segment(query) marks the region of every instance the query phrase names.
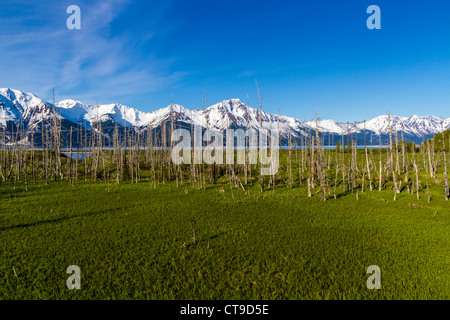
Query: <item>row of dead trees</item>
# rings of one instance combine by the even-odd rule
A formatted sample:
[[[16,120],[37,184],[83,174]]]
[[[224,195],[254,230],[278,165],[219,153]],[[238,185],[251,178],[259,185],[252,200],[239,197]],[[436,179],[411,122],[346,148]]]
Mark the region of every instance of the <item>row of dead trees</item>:
[[[280,171],[270,176],[261,175],[262,163],[250,164],[248,149],[245,154],[245,164],[210,165],[204,164],[174,165],[171,159],[172,144],[170,137],[177,126],[171,107],[170,118],[157,129],[148,127],[143,131],[127,128],[126,119],[122,129],[116,124],[110,140],[103,131],[101,118],[97,119],[90,130],[80,122],[76,128],[70,127],[67,133],[69,146],[63,154],[61,148],[61,119],[55,111],[50,122],[40,121],[41,148],[34,148],[37,134],[26,134],[25,129],[19,126],[7,142],[6,130],[2,130],[3,149],[0,153],[0,181],[3,185],[10,180],[13,188],[22,181],[27,191],[30,182],[34,184],[43,182],[48,185],[50,181],[65,180],[74,185],[79,179],[120,183],[127,181],[138,184],[144,177],[154,185],[169,184],[171,189],[189,183],[200,189],[216,184],[219,178],[229,182],[230,188],[248,189],[249,185],[259,183],[261,192],[268,190],[274,192],[277,186],[284,185],[290,188],[300,187],[305,184],[308,198],[318,193],[325,201],[331,197],[337,198],[339,193],[356,193],[356,197],[367,190],[382,190],[388,187],[393,189],[395,200],[400,192],[414,193],[420,198],[419,190],[426,190],[429,198],[429,183],[443,184],[445,200],[449,198],[447,166],[447,143],[442,127],[442,150],[437,150],[433,139],[425,142],[418,149],[414,146],[410,152],[406,151],[402,129],[400,140],[397,130],[392,127],[389,114],[389,145],[382,147],[381,134],[378,148],[373,148],[372,135],[369,148],[364,127],[364,150],[359,149],[356,125],[353,136],[347,126],[346,148],[342,134],[339,148],[324,149],[324,136],[319,134],[318,115],[315,130],[309,131],[293,143],[288,126],[287,139],[287,150],[281,152]],[[259,102],[259,124],[262,129],[262,110]],[[437,177],[441,169],[442,179]],[[192,123],[190,129],[193,134],[194,127]],[[206,117],[206,130],[209,121]],[[206,115],[206,98],[205,94],[205,111]]]

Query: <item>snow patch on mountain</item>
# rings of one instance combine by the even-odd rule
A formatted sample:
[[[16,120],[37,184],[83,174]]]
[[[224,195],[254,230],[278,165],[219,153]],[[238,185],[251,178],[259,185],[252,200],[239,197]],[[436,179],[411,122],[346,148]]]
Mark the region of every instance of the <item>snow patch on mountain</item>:
[[[363,122],[351,123],[342,123],[330,120],[307,121],[303,122],[288,116],[270,114],[255,108],[251,108],[238,99],[225,100],[203,109],[188,109],[175,103],[148,113],[116,103],[95,106],[86,104],[76,100],[67,99],[59,102],[54,106],[32,94],[9,88],[0,89],[0,125],[5,126],[8,121],[30,128],[37,125],[44,119],[49,119],[54,116],[55,109],[59,117],[90,129],[97,122],[111,121],[121,126],[133,127],[137,130],[147,127],[156,128],[172,118],[176,123],[183,123],[187,125],[197,125],[214,130],[223,131],[230,127],[233,128],[275,130],[279,128],[281,137],[286,137],[290,134],[294,139],[316,131],[316,125],[320,132],[342,135],[349,133],[360,132],[366,129],[382,135],[389,134],[389,121],[388,116],[384,115]],[[441,132],[443,123],[445,129],[450,129],[450,118],[444,119],[432,116],[424,117],[415,115],[408,117],[401,117],[392,115],[390,125],[392,131],[402,131],[406,134],[422,139]]]

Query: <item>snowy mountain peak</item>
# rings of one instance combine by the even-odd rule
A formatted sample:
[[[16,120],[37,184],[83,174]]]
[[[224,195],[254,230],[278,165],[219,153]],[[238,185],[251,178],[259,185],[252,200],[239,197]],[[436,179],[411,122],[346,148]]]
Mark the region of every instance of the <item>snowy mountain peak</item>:
[[[71,108],[77,105],[79,106],[84,104],[83,103],[79,101],[70,99],[65,99],[67,100],[63,100],[57,103],[56,102],[57,107],[62,108]]]
[[[175,103],[148,113],[117,103],[94,106],[75,100],[69,99],[63,100],[53,105],[32,94],[9,88],[0,88],[0,125],[3,127],[10,123],[20,124],[23,128],[32,128],[44,119],[50,119],[56,110],[59,117],[75,124],[78,123],[90,130],[95,122],[104,122],[109,121],[120,126],[124,126],[138,130],[145,127],[155,128],[170,120],[171,112],[174,121],[190,125],[198,125],[212,129],[222,131],[228,128],[280,129],[280,136],[285,139],[289,134],[294,138],[299,138],[310,133],[313,134],[317,127],[320,132],[328,134],[341,135],[360,133],[365,129],[376,135],[389,135],[389,124],[392,131],[403,132],[409,140],[422,141],[442,131],[442,124],[446,130],[450,128],[450,118],[444,119],[433,116],[424,117],[416,115],[405,117],[392,115],[389,120],[388,115],[382,115],[366,121],[354,123],[342,123],[329,119],[323,120],[302,122],[292,117],[270,114],[248,106],[239,99],[223,100],[204,109],[188,109]]]
[[[229,112],[231,113],[236,112],[240,110],[246,110],[246,105],[238,99],[231,99],[227,100],[224,100],[207,108],[207,110],[216,109],[218,109],[225,112]]]

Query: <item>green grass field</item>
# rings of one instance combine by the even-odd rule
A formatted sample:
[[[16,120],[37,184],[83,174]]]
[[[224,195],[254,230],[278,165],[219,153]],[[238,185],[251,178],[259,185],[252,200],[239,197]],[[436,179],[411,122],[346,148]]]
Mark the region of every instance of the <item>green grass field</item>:
[[[392,190],[360,193],[358,202],[354,192],[323,202],[319,194],[308,199],[306,187],[291,189],[281,186],[260,194],[258,185],[254,185],[248,192],[233,188],[225,181],[219,181],[218,185],[200,191],[189,184],[170,190],[166,184],[154,187],[152,183],[95,184],[89,181],[70,186],[65,180],[45,186],[31,185],[26,193],[20,185],[13,191],[4,183],[0,188],[0,299],[450,299],[450,210],[439,187],[430,190],[434,199],[429,204],[425,195],[418,201],[415,195],[402,192],[394,203]],[[374,264],[381,268],[381,290],[368,290],[366,268]],[[68,265],[78,265],[81,269],[81,290],[67,290]],[[194,212],[196,223],[196,244],[192,240],[192,216]]]

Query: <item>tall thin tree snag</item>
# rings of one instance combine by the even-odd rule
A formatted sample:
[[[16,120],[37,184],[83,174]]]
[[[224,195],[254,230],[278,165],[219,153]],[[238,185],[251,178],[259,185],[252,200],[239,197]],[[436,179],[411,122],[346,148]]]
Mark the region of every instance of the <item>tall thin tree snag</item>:
[[[199,189],[201,189],[205,187],[206,186],[205,173],[204,165],[204,161],[202,160],[200,165],[199,168]],[[208,118],[207,111],[206,103],[205,101],[205,105],[203,110],[205,122],[205,127],[207,131],[207,139],[209,139],[209,132],[208,128],[209,128],[208,122]],[[201,153],[203,156],[203,141],[200,146]],[[206,102],[206,92],[206,90],[204,93],[204,98]]]
[[[404,124],[402,123],[401,137],[402,151],[402,170],[403,172],[407,171],[406,161],[405,152],[404,134]]]
[[[84,140],[83,144],[84,148],[83,149],[85,152],[88,151],[89,147],[88,141],[87,128],[86,119],[84,122]],[[88,159],[88,158],[86,155],[83,160],[84,166],[84,180],[87,181]]]
[[[304,133],[302,132],[300,136],[300,153],[301,159],[299,165],[298,163],[299,182],[299,186],[302,186],[303,178],[303,174],[305,166],[304,160],[305,161],[304,157],[305,141],[306,138]],[[281,139],[281,134],[279,134],[279,139]],[[280,144],[278,145],[281,145],[281,141],[279,141]]]
[[[434,144],[434,140],[433,139],[431,144],[429,140],[427,140],[427,150],[428,158],[429,168],[430,174],[432,178],[436,178],[435,171],[433,164],[432,156],[431,145],[432,144]]]
[[[244,180],[246,187],[248,184],[248,179],[249,161],[249,149],[251,144],[250,143],[250,138],[248,134],[249,122],[249,103],[250,105],[248,93],[247,95],[247,99],[246,114],[246,130],[247,134],[245,138],[245,156],[244,175]]]
[[[2,131],[2,149],[1,147],[2,152],[0,154],[0,174],[2,178],[2,182],[4,182],[6,179],[6,168],[5,164],[7,151],[6,150],[6,113],[4,110],[3,115],[3,120],[5,120],[1,122],[5,122],[5,126]],[[4,103],[0,102],[0,105],[3,106],[3,104]],[[5,173],[2,171],[5,170]]]
[[[295,154],[297,167],[298,172],[299,186],[303,185],[302,184],[302,174],[301,169],[300,158],[298,154],[298,149],[297,140],[295,140],[294,143]],[[280,141],[278,141],[278,145],[280,145]],[[276,177],[276,174],[274,174],[274,177]],[[280,137],[279,138],[280,140]]]
[[[292,165],[291,148],[291,138],[290,127],[288,124],[288,162],[289,180],[289,188],[292,188],[293,179],[292,172]]]
[[[405,181],[407,184],[407,192],[410,193],[409,185],[409,166],[407,163],[405,146],[404,139],[404,126],[402,122],[402,125],[402,165],[403,169],[402,170],[404,174],[405,172]],[[414,143],[412,147],[413,149],[415,148]]]
[[[346,175],[345,156],[345,147],[344,138],[344,134],[341,134],[341,140],[342,144],[341,147],[341,151],[342,173],[342,181],[343,191],[345,194],[346,190],[346,183],[345,179]]]
[[[95,183],[97,182],[98,170],[100,159],[98,137],[97,138],[95,142],[94,140],[94,143],[93,147],[94,149],[94,144],[95,145],[95,150],[93,149],[92,158],[93,158],[93,169],[92,167],[93,173],[93,178]],[[93,126],[93,130],[96,130],[98,135],[99,129],[99,121],[98,104],[97,102],[96,109],[96,119],[95,126]]]
[[[420,199],[419,191],[420,187],[419,174],[418,165],[417,165],[415,160],[413,157],[413,165],[415,170],[416,178],[416,188],[417,200],[421,200]]]
[[[190,110],[191,130],[191,138],[192,136],[191,143],[191,160],[192,158],[191,165],[191,181],[193,185],[193,187],[195,187],[196,177],[196,167],[194,159],[195,159],[195,142],[194,127],[192,114],[192,110]]]
[[[55,157],[54,176],[54,180],[56,180],[56,175],[60,175],[61,180],[62,178],[62,172],[61,159],[60,148],[61,126],[61,122],[58,116],[58,113],[56,108],[55,97],[54,88],[53,91],[53,110],[54,108],[53,127],[54,143],[54,147],[53,149]]]
[[[392,177],[393,177],[394,189],[395,192],[398,193],[400,192],[398,188],[396,175],[394,167],[393,152],[393,148],[392,133],[391,120],[390,113],[389,111],[388,118],[389,133],[390,147],[390,166]]]
[[[353,167],[352,174],[352,185],[353,185],[352,189],[357,187],[356,179],[358,178],[356,176],[359,172],[358,166],[357,151],[357,147],[358,139],[357,134],[358,132],[357,127],[357,123],[355,120],[355,138],[353,143],[352,144],[352,151],[353,159],[352,163]]]
[[[277,128],[278,138],[277,145],[280,146],[280,138],[281,140],[280,133],[280,105],[278,105],[278,109],[277,124]],[[273,182],[273,191],[275,191],[276,179],[276,174],[277,173],[273,172],[273,178],[272,176]],[[291,182],[291,189],[292,187],[292,180]],[[291,180],[292,178],[292,173],[291,175]],[[289,134],[288,132],[289,136],[290,136],[290,131]],[[272,149],[271,152],[274,152]],[[300,183],[301,185],[301,180]],[[297,150],[296,151],[297,153]]]
[[[118,124],[116,122],[115,125],[113,135],[113,155],[114,161],[116,165],[116,180],[117,184],[120,184],[120,180],[121,174],[120,175],[121,169],[121,154],[119,138]]]
[[[207,102],[206,89],[204,92],[204,99],[205,117],[206,121],[207,139],[207,143],[210,144],[211,144],[211,140],[210,142],[211,136],[209,130],[209,117],[207,107]],[[208,172],[210,185],[212,185],[215,183],[213,173],[213,169],[212,164],[208,164]],[[216,152],[217,150],[213,151]]]
[[[80,150],[81,140],[81,122],[79,119],[77,122],[77,134],[76,153],[76,157],[74,173],[75,182],[79,181],[78,180],[78,166]]]
[[[173,148],[172,135],[174,131],[174,127],[173,110],[173,97],[171,97],[170,114],[170,137],[169,135],[170,143],[170,147],[169,154],[171,154]],[[168,160],[169,168],[169,183],[170,183],[172,175],[172,162],[169,158]]]
[[[347,151],[349,152],[351,148],[350,133],[350,129],[349,122],[347,122]]]
[[[373,189],[371,176],[371,172],[369,164],[369,160],[367,147],[366,134],[366,121],[364,121],[364,146],[365,150],[366,166],[366,170],[368,175],[369,185],[370,191],[374,190]]]
[[[70,184],[72,185],[73,184],[71,168],[72,166],[71,159],[72,161],[72,125],[70,128],[69,145],[70,143],[69,150],[69,157],[67,158],[66,167],[67,172],[66,173],[67,176]]]
[[[150,124],[148,124],[147,127],[147,141],[148,157],[148,161],[147,165],[150,169],[151,175],[151,180],[154,184],[155,182],[155,173],[154,154],[154,149],[153,134],[153,130]]]
[[[444,177],[444,184],[445,198],[447,202],[449,199],[450,194],[449,193],[449,188],[447,170],[447,162],[446,153],[445,136],[445,132],[443,123],[443,119],[441,123],[442,131],[442,135],[443,153],[443,157]]]
[[[164,121],[163,124],[161,134],[161,147],[162,149],[160,162],[161,160],[161,169],[160,173],[162,177],[162,183],[165,184],[166,182],[166,171],[167,161],[166,157],[167,147],[167,121]]]
[[[35,164],[35,155],[34,134],[34,127],[30,135],[31,137],[31,157],[30,162],[31,168],[31,172],[33,183],[34,184],[36,184]],[[0,161],[0,175],[1,173],[1,159]]]
[[[335,158],[336,165],[335,172],[334,189],[334,199],[337,199],[337,182],[339,170],[339,164],[337,160],[337,153],[335,154],[336,160]]]
[[[310,149],[309,156],[310,154],[309,167],[309,173],[307,181],[308,198],[312,196],[312,192],[311,189],[313,188],[313,184],[314,164],[314,160],[313,162],[314,156],[314,148],[313,137],[311,137],[310,129],[308,129],[308,137],[310,137],[310,143],[308,146],[309,151]]]
[[[125,171],[126,172],[128,172],[128,162],[127,158],[128,140],[127,123],[127,119],[126,114],[125,112],[124,119],[124,147],[122,152],[121,153],[123,156],[122,168],[121,175],[122,173],[121,180],[123,180]]]
[[[399,145],[398,139],[398,135],[397,124],[395,126],[395,132],[394,130],[395,136],[395,146],[396,164],[396,171],[398,175],[400,175],[400,171],[399,154],[399,149],[398,145]]]
[[[315,120],[316,126],[315,132],[316,136],[316,140],[317,154],[318,164],[317,168],[319,177],[320,186],[322,187],[323,195],[323,200],[326,201],[327,199],[327,189],[325,180],[324,165],[324,157],[319,135],[318,123],[320,118],[319,114],[317,111],[317,116]]]
[[[23,159],[24,164],[23,167],[24,179],[25,187],[25,191],[28,191],[28,171],[27,167],[28,157],[28,151],[26,145],[23,145],[24,150]]]
[[[51,131],[51,133],[53,137],[53,148],[51,149],[55,150],[55,157],[56,157],[57,137],[57,123],[56,116],[57,110],[56,112],[55,97],[55,93],[53,88],[53,127]],[[58,171],[57,164],[58,164],[56,160],[55,163],[55,168],[53,169],[54,175],[54,180],[56,180],[56,172]]]
[[[262,110],[261,97],[259,87],[257,82],[256,80],[256,85],[258,94],[259,108],[259,137],[260,135],[259,144],[259,148],[262,148],[261,136],[262,132]],[[258,159],[260,160],[260,180],[261,192],[264,192],[264,185],[263,166],[262,159]],[[263,150],[259,151],[262,152],[262,151]]]
[[[315,142],[314,137],[311,133],[311,131],[309,128],[310,147],[310,188],[313,189],[315,188]]]
[[[379,137],[379,191],[383,190],[382,189],[382,154],[382,143],[381,134],[381,130],[380,128]]]
[[[43,112],[45,108],[43,108],[42,111],[42,133],[43,163],[43,169],[45,180],[46,185],[48,185],[49,180],[48,174],[49,176],[48,167],[48,133],[47,126],[44,125],[44,114]]]

